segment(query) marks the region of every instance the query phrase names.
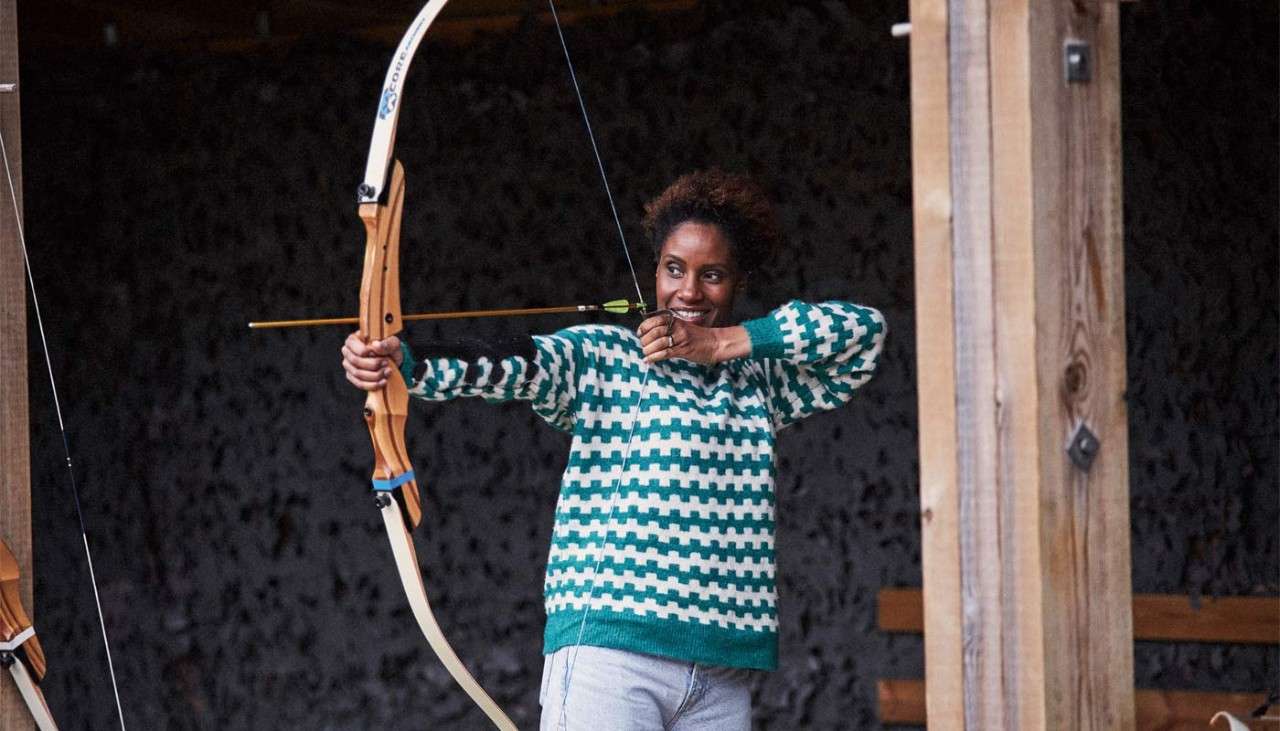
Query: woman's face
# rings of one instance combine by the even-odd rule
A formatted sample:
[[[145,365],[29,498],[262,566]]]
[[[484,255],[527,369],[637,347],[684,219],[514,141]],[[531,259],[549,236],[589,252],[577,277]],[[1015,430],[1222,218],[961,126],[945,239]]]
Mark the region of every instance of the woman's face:
[[[656,299],[659,307],[670,310],[681,319],[703,327],[721,327],[731,325],[734,300],[738,290],[745,281],[737,267],[729,241],[717,225],[688,221],[672,230],[662,245],[656,270]]]

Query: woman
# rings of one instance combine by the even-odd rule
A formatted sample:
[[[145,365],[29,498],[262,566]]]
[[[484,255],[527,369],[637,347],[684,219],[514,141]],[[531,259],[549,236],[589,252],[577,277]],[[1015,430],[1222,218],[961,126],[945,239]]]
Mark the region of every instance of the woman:
[[[574,436],[559,498],[546,576],[542,729],[750,729],[750,673],[777,665],[777,625],[774,562],[774,433],[803,417],[844,404],[872,375],[886,330],[877,310],[839,301],[813,305],[793,300],[761,318],[736,324],[734,300],[781,240],[771,207],[759,188],[743,178],[711,170],[684,176],[646,206],[644,225],[657,259],[655,312],[635,332],[613,325],[581,325],[504,347],[443,345],[412,351],[396,338],[365,345],[355,333],[344,343],[343,358],[348,380],[366,391],[381,386],[391,367],[400,368],[413,395],[430,401],[477,395],[492,401],[527,400],[547,422]]]

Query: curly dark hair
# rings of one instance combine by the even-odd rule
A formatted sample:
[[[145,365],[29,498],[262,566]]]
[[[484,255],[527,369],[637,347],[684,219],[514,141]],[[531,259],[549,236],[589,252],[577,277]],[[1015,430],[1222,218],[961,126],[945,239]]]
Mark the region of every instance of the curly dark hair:
[[[691,221],[716,225],[724,233],[733,249],[737,265],[744,274],[752,274],[769,262],[781,244],[781,234],[773,207],[762,188],[747,177],[712,169],[684,174],[657,197],[646,204],[643,226],[656,260],[667,237],[680,224]]]

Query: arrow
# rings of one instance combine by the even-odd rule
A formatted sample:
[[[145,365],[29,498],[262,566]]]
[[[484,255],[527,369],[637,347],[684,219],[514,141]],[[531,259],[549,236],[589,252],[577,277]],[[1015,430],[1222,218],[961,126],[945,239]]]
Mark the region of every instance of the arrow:
[[[403,321],[441,320],[492,317],[526,316],[601,311],[617,314],[625,314],[636,311],[643,311],[647,308],[645,302],[633,302],[621,299],[594,305],[575,305],[550,307],[456,311],[406,315],[402,316]],[[283,328],[334,325],[359,325],[359,318],[355,317],[250,322],[247,327],[254,329]]]

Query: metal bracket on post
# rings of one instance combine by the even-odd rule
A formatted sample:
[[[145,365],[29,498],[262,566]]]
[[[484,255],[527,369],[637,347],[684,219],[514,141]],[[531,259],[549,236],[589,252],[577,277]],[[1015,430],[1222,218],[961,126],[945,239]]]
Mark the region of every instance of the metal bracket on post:
[[[1086,41],[1070,40],[1064,44],[1064,61],[1065,77],[1068,83],[1085,83],[1091,81],[1091,47]]]
[[[1085,423],[1081,422],[1077,428],[1068,445],[1067,452],[1073,464],[1082,471],[1089,471],[1100,448],[1100,441]]]

